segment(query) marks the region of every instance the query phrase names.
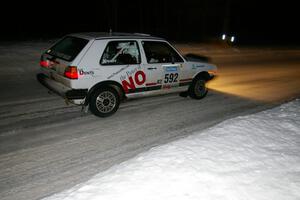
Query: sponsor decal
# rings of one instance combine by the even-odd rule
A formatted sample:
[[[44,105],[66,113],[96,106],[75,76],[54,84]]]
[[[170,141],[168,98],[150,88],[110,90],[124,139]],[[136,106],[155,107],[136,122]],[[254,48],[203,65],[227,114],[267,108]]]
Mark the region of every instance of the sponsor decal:
[[[136,86],[138,86],[143,85],[146,81],[146,75],[142,70],[141,66],[138,66],[138,67],[131,70],[126,71],[126,75],[121,75],[120,78],[121,83],[123,88],[126,93],[129,93],[130,90],[136,90]]]
[[[170,84],[177,83],[178,81],[178,73],[166,73],[164,79],[164,84]]]
[[[176,66],[172,65],[173,66],[166,66],[164,67],[165,73],[163,79],[163,85],[162,89],[171,89],[172,87],[176,87],[180,84],[178,84],[179,70],[180,65]]]
[[[81,76],[86,75],[94,75],[94,71],[85,71],[82,69],[79,70],[79,75],[83,75]]]
[[[125,93],[134,93],[150,91],[164,89],[170,89],[175,87],[188,85],[190,84],[192,79],[191,78],[187,79],[180,79],[179,81],[178,67],[170,66],[165,68],[166,73],[164,78],[163,79],[159,79],[155,82],[150,82],[146,83],[147,78],[141,66],[125,71],[121,76],[120,74],[120,80]],[[143,85],[145,86],[143,87],[139,87]]]
[[[206,66],[204,65],[199,64],[201,65],[198,64],[193,64],[192,67],[192,69],[201,68]]]
[[[171,85],[163,85],[162,89],[171,89]]]
[[[129,67],[131,65],[127,65],[123,67],[119,70],[115,72],[109,76],[108,75],[107,79],[111,79],[113,77],[117,75]]]
[[[166,68],[165,66],[165,71],[168,72],[177,72],[178,71],[177,66],[167,66]]]

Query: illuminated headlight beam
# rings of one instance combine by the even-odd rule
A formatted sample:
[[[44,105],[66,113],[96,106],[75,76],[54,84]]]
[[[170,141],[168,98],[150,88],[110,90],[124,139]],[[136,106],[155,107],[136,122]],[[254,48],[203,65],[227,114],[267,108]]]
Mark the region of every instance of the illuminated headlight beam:
[[[232,43],[235,41],[235,37],[233,35],[230,40]]]
[[[226,34],[223,34],[222,36],[222,40],[225,40],[226,38]]]

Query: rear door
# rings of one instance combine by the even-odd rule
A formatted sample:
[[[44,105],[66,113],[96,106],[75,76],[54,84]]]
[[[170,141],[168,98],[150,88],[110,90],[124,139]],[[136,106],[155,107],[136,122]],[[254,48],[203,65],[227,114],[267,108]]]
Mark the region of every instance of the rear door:
[[[113,80],[121,84],[126,94],[133,94],[138,93],[143,91],[145,80],[145,75],[140,65],[141,63],[141,57],[139,48],[137,40],[113,40],[109,41],[105,48],[100,61],[102,73],[107,77],[103,77],[102,81],[105,80]]]

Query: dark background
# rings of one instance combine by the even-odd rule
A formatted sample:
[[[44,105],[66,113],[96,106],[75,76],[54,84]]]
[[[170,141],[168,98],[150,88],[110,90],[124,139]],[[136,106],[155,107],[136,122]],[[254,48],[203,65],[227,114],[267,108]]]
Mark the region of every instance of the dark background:
[[[77,32],[106,31],[131,32],[148,33],[167,38],[173,41],[183,42],[190,41],[213,41],[220,38],[223,32],[237,36],[237,43],[244,44],[289,44],[287,45],[299,44],[299,21],[300,17],[296,1],[287,1],[225,0],[189,0],[181,1],[159,0],[137,0],[127,1],[123,0],[75,1],[53,1],[24,2],[18,2],[14,1],[3,3],[1,15],[2,23],[0,40],[4,41],[13,40],[25,40],[57,38],[69,33]]]

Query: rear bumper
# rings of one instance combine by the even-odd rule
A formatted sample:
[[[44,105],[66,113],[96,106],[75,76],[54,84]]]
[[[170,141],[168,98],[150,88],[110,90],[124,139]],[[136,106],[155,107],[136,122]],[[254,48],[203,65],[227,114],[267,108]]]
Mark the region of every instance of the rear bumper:
[[[37,74],[37,80],[43,85],[51,91],[68,100],[84,99],[86,97],[88,90],[86,89],[73,89],[66,86],[60,83],[49,78],[45,75],[41,73]]]

